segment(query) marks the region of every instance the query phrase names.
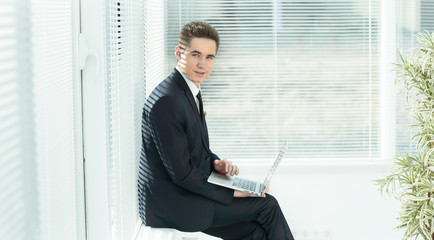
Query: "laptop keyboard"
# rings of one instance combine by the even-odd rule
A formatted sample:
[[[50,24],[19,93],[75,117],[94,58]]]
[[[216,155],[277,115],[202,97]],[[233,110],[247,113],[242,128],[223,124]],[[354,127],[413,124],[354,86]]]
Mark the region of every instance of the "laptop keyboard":
[[[233,185],[233,186],[238,187],[244,189],[246,189],[253,192],[256,190],[256,184],[258,184],[254,181],[249,180],[240,178],[234,178]]]

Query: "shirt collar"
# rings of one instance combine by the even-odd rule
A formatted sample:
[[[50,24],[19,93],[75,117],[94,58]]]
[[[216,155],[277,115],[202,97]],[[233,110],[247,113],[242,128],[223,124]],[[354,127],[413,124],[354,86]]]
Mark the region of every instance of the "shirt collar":
[[[178,66],[176,68],[180,74],[181,74],[188,86],[193,95],[193,97],[196,97],[200,90],[200,84],[198,88],[189,78],[188,78],[181,72]]]

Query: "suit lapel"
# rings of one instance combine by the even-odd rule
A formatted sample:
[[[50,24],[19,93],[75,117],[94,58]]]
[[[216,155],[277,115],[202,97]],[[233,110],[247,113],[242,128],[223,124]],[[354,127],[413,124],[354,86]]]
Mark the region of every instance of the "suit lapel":
[[[190,106],[193,110],[195,113],[195,118],[200,129],[202,142],[208,151],[209,147],[209,140],[206,122],[206,120],[205,120],[203,125],[202,123],[199,111],[192,93],[184,79],[180,73],[175,69],[173,73],[172,73],[175,81],[178,85],[184,92],[185,96],[190,104]]]

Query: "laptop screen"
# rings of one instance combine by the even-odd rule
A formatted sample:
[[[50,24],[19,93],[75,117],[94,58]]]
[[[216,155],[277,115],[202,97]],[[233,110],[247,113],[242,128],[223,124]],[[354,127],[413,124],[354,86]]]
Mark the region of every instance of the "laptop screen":
[[[276,170],[288,147],[288,141],[286,140],[281,149],[276,159],[267,176],[264,182],[264,186],[267,187],[269,184],[273,175]]]

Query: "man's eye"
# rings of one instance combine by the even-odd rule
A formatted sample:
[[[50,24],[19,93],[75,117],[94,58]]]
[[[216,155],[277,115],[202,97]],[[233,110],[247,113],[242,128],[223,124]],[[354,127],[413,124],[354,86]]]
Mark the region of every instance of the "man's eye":
[[[194,54],[191,56],[195,57],[199,57],[199,54]]]

